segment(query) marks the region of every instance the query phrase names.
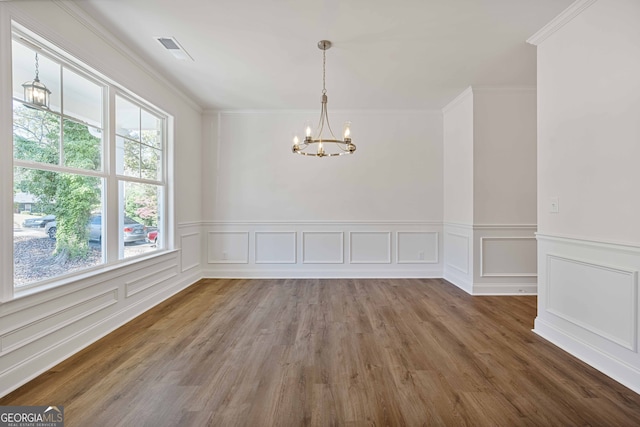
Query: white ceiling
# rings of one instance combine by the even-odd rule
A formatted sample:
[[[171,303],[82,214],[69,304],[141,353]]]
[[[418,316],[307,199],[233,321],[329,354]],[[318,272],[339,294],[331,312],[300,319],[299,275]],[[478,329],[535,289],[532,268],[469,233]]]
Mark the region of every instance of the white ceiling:
[[[536,58],[535,48],[524,41],[571,4],[573,0],[122,0],[78,0],[77,4],[109,29],[138,55],[188,94],[205,109],[313,109],[319,107],[322,85],[322,51],[315,46],[320,39],[332,40],[333,47],[327,51],[327,91],[330,109],[440,109],[468,86],[535,86]],[[155,40],[156,36],[175,37],[193,58],[194,62],[177,60]]]

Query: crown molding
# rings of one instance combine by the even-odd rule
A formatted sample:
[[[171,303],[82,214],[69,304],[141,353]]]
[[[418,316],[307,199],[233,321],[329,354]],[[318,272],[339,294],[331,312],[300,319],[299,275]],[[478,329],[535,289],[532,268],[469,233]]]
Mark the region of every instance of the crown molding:
[[[469,86],[461,93],[444,107],[442,109],[442,113],[444,114],[448,112],[456,106],[465,100],[466,100],[467,97],[472,96],[473,92],[473,90],[472,86]]]
[[[179,87],[153,68],[123,42],[116,37],[93,17],[76,4],[67,0],[53,0],[52,2],[62,9],[71,17],[97,36],[112,48],[136,65],[150,76],[167,87],[177,96],[188,104],[192,108],[201,114],[204,108],[185,94],[185,90]]]
[[[211,115],[220,114],[230,115],[237,114],[263,114],[267,115],[272,114],[316,114],[318,110],[316,109],[219,109],[204,109],[203,114]],[[405,114],[433,114],[438,115],[442,113],[442,111],[437,109],[331,109],[332,114],[384,114],[382,115],[396,114],[400,115]]]
[[[519,86],[472,86],[473,93],[482,92],[531,92],[531,91],[535,92],[537,89],[536,85],[523,85]]]
[[[538,46],[550,36],[583,12],[598,0],[577,0],[537,32],[526,40],[527,43]]]

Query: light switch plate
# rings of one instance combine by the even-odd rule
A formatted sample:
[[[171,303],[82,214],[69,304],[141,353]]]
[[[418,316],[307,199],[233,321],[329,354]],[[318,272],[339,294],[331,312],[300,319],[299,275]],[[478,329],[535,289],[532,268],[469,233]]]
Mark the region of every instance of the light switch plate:
[[[559,198],[557,197],[552,197],[550,200],[550,213],[559,213]]]

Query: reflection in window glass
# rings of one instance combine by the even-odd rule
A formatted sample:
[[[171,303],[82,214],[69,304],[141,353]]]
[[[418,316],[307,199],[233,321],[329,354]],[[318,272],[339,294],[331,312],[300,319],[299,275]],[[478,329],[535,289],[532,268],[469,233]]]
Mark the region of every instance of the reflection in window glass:
[[[140,144],[134,141],[120,137],[116,137],[116,151],[117,153],[116,170],[118,174],[133,177],[140,177]]]
[[[73,117],[79,121],[86,123],[98,128],[102,128],[102,98],[103,88],[84,77],[64,67],[63,72],[63,89],[64,111],[65,116]]]
[[[141,145],[141,155],[140,159],[141,171],[141,177],[146,179],[155,180],[159,180],[161,176],[161,151],[157,149],[152,148],[145,145]]]
[[[24,100],[24,90],[22,86],[23,83],[33,81],[35,77],[35,51],[14,40],[12,41],[12,73],[13,97],[20,100]],[[61,99],[60,80],[60,65],[51,60],[40,51],[38,55],[38,75],[39,79],[51,92],[49,110],[55,112],[60,112]]]
[[[22,286],[58,277],[89,268],[103,263],[102,248],[100,242],[90,241],[89,226],[91,215],[102,211],[102,179],[97,177],[27,168],[17,167],[14,170],[14,192],[22,194],[22,200],[14,214],[14,286]]]
[[[120,224],[123,230],[120,250],[121,258],[126,258],[146,253],[162,247],[162,235],[157,231],[161,229],[159,212],[161,211],[162,186],[122,181],[120,186],[121,190],[121,202],[124,208],[120,218]]]
[[[141,142],[155,148],[161,148],[162,124],[162,120],[146,111],[142,110],[141,115]]]
[[[101,170],[101,153],[102,141],[101,137],[102,133],[99,129],[66,119],[64,121],[64,142],[63,140],[64,162],[65,166],[74,168],[90,170]]]
[[[162,160],[163,120],[138,106],[120,97],[116,97],[116,112],[118,119],[116,144],[117,142],[116,169],[118,174],[131,177],[157,181],[162,181]]]
[[[122,136],[139,141],[140,139],[140,107],[118,96],[116,98],[116,134]]]
[[[14,158],[16,159],[51,164],[58,164],[60,155],[59,149],[60,127],[60,121],[58,116],[45,110],[30,108],[19,102],[14,101],[13,133],[14,145]]]

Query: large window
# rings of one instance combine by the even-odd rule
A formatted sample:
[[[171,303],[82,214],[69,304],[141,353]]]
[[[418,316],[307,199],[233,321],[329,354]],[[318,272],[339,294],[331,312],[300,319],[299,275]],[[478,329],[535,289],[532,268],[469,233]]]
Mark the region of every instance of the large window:
[[[41,46],[28,35],[16,30],[12,41],[14,204],[14,287],[30,286],[58,279],[105,264],[112,264],[163,249],[166,184],[166,116],[151,105],[103,78],[74,59]],[[28,93],[34,83],[47,86],[48,104]]]

